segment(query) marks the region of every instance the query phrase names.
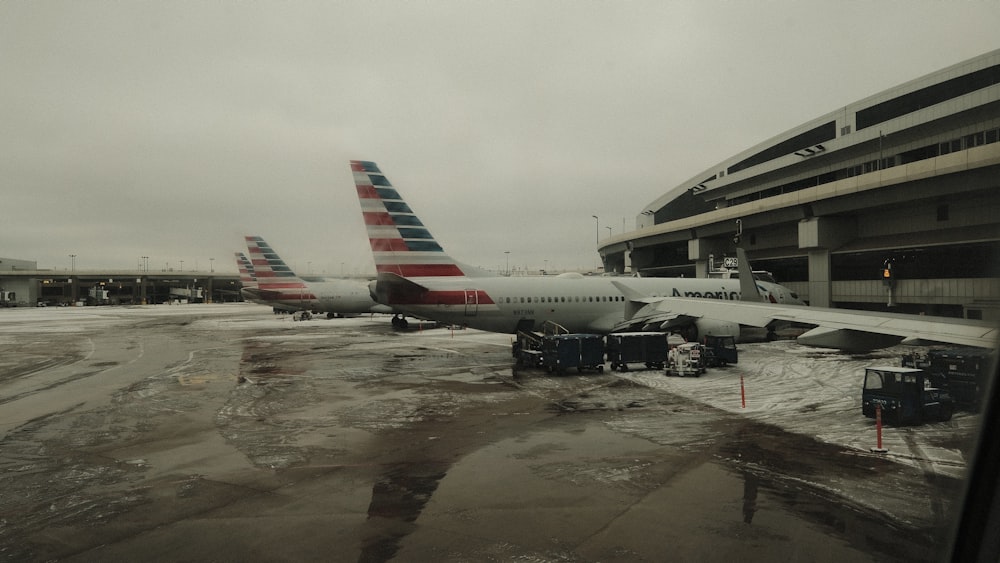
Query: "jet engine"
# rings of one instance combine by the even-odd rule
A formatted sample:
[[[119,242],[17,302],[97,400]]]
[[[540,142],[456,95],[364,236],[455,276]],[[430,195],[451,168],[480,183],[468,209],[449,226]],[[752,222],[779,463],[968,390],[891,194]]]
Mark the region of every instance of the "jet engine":
[[[740,333],[739,323],[715,319],[705,318],[698,318],[680,332],[689,341],[698,341],[707,336],[731,336],[738,339]]]
[[[859,353],[898,345],[904,338],[900,336],[890,335],[846,329],[837,329],[817,327],[800,335],[796,340],[800,344],[819,347],[834,348],[849,352]]]

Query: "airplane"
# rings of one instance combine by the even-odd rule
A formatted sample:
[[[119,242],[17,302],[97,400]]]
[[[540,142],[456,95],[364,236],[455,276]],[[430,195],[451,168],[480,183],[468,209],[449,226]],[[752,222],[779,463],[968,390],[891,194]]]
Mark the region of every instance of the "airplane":
[[[772,303],[763,299],[724,303],[710,300],[671,297],[661,298],[646,295],[629,281],[612,281],[627,298],[626,320],[616,328],[622,331],[632,326],[674,322],[687,316],[721,316],[745,326],[768,327],[778,322],[807,324],[816,327],[796,337],[798,343],[811,346],[839,349],[850,352],[861,352],[903,344],[921,344],[942,343],[993,349],[999,343],[996,323],[958,318],[901,314]],[[737,248],[738,263],[748,267],[739,269],[741,284],[755,284],[749,275],[749,262],[743,249]]]
[[[240,293],[245,300],[254,303],[267,305],[271,305],[275,312],[287,312],[292,313],[301,309],[298,306],[282,305],[276,302],[267,302],[262,298],[258,287],[258,283],[254,271],[253,265],[250,260],[243,252],[234,252],[236,259],[238,270],[240,274]]]
[[[252,263],[243,252],[234,252],[240,276],[241,287],[244,289],[256,289],[258,285],[254,272]]]
[[[508,333],[539,330],[547,323],[554,323],[571,333],[606,334],[624,320],[626,299],[614,285],[612,277],[566,273],[554,276],[515,277],[496,275],[454,260],[445,252],[374,162],[354,160],[350,163],[377,270],[377,278],[373,288],[376,300],[408,315],[491,332]],[[696,278],[629,278],[629,285],[646,294],[660,296],[688,296],[725,305],[740,300],[739,280]],[[683,327],[691,339],[712,335],[738,336],[740,327],[725,315],[686,317]],[[791,290],[778,284],[760,281],[752,291],[756,295],[759,291],[778,304],[803,304]]]
[[[254,280],[240,290],[245,298],[254,302],[269,305],[277,310],[294,311],[304,310],[327,313],[331,317],[337,315],[354,315],[366,313],[393,313],[392,309],[373,300],[367,282],[347,279],[325,279],[321,281],[305,281],[296,274],[260,236],[245,236],[249,254],[249,266],[241,266],[241,282],[243,278],[243,267],[247,268],[248,276]]]

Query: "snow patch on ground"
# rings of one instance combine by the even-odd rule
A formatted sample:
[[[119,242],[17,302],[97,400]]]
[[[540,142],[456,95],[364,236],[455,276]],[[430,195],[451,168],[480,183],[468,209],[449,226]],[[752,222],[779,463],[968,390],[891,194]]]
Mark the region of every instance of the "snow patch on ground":
[[[900,346],[860,356],[847,355],[834,350],[808,348],[789,341],[740,344],[738,364],[720,368],[713,368],[699,378],[667,377],[660,371],[625,372],[620,375],[653,388],[667,391],[720,409],[779,427],[790,432],[813,436],[822,441],[868,452],[878,444],[875,421],[861,414],[861,390],[865,367],[876,365],[899,365],[900,357],[911,348]],[[924,465],[936,472],[953,476],[964,475],[966,459],[959,447],[978,431],[980,420],[978,415],[958,410],[951,421],[908,427],[883,426],[882,445],[889,450],[886,456],[900,463]]]

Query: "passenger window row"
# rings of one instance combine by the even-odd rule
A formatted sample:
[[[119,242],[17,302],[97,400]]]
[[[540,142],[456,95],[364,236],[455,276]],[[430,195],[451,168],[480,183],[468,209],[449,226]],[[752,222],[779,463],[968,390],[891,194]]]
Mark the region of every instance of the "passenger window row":
[[[509,297],[501,298],[501,301],[508,304],[515,303],[557,303],[580,302],[620,302],[624,301],[624,296],[589,296],[585,297],[577,296],[572,297]]]

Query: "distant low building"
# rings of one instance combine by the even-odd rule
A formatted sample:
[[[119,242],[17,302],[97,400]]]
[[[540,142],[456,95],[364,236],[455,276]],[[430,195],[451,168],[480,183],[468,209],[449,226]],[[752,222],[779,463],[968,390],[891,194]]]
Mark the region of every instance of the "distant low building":
[[[33,279],[17,277],[0,277],[0,307],[9,307],[33,305],[36,298],[32,294],[37,285]],[[37,269],[37,262],[24,260],[0,257],[0,272],[33,271]]]

